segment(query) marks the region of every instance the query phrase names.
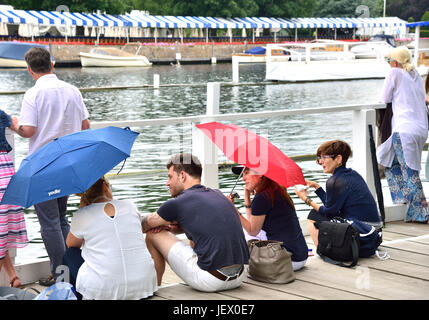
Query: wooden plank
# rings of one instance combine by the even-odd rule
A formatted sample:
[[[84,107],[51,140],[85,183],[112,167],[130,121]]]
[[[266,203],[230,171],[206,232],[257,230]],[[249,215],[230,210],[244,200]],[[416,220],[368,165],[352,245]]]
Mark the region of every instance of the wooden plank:
[[[408,262],[399,261],[391,259],[383,261],[379,260],[376,256],[373,256],[369,258],[363,258],[359,259],[358,265],[362,267],[370,267],[368,268],[384,271],[395,274],[398,274],[418,279],[425,280],[429,281],[429,264],[425,266],[415,264]],[[429,282],[427,285],[429,286]]]
[[[203,292],[195,290],[188,286],[183,284],[177,284],[166,287],[160,288],[155,294],[156,296],[164,298],[170,300],[219,300],[223,299],[228,300],[237,300],[236,298],[225,296],[218,293],[211,293]]]
[[[383,231],[387,231],[397,233],[403,234],[409,236],[409,237],[422,235],[429,234],[429,225],[427,224],[411,223],[407,223],[400,221],[402,222],[391,222],[387,223],[385,228],[383,228]]]
[[[402,241],[398,242],[384,242],[382,243],[382,247],[389,248],[393,248],[400,249],[406,251],[423,254],[425,255],[429,255],[429,245],[415,242],[407,241]]]
[[[388,241],[401,239],[409,237],[408,236],[403,234],[392,232],[387,231],[383,230],[382,235],[383,241]]]
[[[246,283],[254,284],[260,287],[271,288],[280,291],[295,294],[309,299],[322,300],[353,300],[372,299],[372,298],[353,293],[316,284],[300,280],[296,280],[293,282],[286,284],[272,284],[260,282],[247,278]],[[298,273],[301,271],[297,271]]]
[[[424,254],[417,253],[401,250],[402,249],[389,248],[381,246],[380,249],[383,251],[387,251],[390,256],[390,259],[400,261],[406,262],[413,263],[416,265],[427,266],[429,266],[429,256]]]
[[[369,297],[380,299],[429,299],[429,282],[422,280],[377,270],[362,266],[358,266],[354,268],[344,268],[324,262],[319,256],[309,259],[305,268],[296,273],[297,279],[358,294]]]
[[[224,296],[236,298],[242,300],[308,300],[308,298],[302,297],[298,295],[292,294],[286,292],[281,290],[277,290],[274,285],[266,286],[267,287],[256,285],[246,280],[240,287],[232,290],[224,291],[218,293]]]

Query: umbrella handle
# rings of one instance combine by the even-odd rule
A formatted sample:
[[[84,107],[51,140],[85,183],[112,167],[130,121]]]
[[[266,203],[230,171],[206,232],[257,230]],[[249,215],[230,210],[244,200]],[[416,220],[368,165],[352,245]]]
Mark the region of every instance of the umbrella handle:
[[[243,169],[240,173],[230,193],[231,194],[233,194],[233,192],[238,182],[244,171],[244,167]],[[238,196],[237,198],[239,198]]]
[[[125,164],[126,160],[125,158],[123,162],[123,163],[120,169],[117,173],[117,175],[119,175],[123,168]]]

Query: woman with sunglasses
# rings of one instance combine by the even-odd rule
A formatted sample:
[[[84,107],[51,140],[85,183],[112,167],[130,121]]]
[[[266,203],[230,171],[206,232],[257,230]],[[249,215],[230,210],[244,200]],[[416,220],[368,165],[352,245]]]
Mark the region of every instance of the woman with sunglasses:
[[[103,176],[91,186],[85,193],[81,194],[81,208],[73,214],[70,231],[66,239],[67,249],[63,259],[63,264],[69,267],[70,275],[70,283],[76,287],[76,291],[85,299],[98,300],[132,300],[145,298],[152,295],[157,289],[157,279],[153,260],[147,248],[141,225],[142,218],[134,203],[128,200],[114,200],[110,183]]]
[[[339,140],[327,141],[318,147],[317,154],[317,163],[322,166],[324,173],[333,174],[326,182],[326,192],[317,182],[306,180],[306,186],[313,188],[323,204],[321,205],[317,203],[307,196],[307,190],[299,190],[295,186],[295,192],[299,198],[312,208],[308,216],[308,229],[314,243],[317,247],[318,241],[318,230],[314,225],[315,222],[328,221],[335,217],[340,217],[351,220],[358,220],[373,226],[377,229],[382,227],[382,223],[378,212],[376,203],[364,179],[354,170],[346,167],[346,163],[351,153],[351,148],[346,142]]]

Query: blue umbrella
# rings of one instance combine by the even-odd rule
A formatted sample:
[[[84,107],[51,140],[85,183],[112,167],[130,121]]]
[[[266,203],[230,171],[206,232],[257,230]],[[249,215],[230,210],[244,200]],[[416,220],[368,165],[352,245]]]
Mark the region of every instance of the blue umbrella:
[[[34,204],[76,193],[86,192],[95,182],[119,163],[130,156],[132,146],[139,133],[130,130],[111,126],[99,129],[90,129],[78,132],[58,138],[50,142],[23,160],[19,169],[11,179],[0,204],[7,204],[18,205],[26,208]]]

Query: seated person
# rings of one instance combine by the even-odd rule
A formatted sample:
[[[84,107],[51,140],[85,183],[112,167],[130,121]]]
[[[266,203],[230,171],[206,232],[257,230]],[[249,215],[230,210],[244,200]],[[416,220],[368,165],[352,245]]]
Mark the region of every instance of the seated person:
[[[305,265],[308,255],[308,248],[303,235],[295,209],[293,202],[286,189],[274,181],[262,175],[251,169],[241,166],[237,166],[232,168],[235,174],[240,174],[243,169],[243,180],[245,184],[244,193],[244,205],[246,209],[246,217],[239,215],[242,226],[250,236],[256,236],[260,233],[261,229],[265,231],[267,240],[275,240],[283,242],[282,247],[291,253],[292,266],[294,271],[301,269]],[[255,194],[253,201],[250,200],[250,194]],[[229,196],[232,202],[235,201]]]
[[[232,289],[240,286],[244,275],[244,264],[248,264],[249,254],[248,248],[236,210],[229,200],[219,191],[201,185],[202,167],[197,157],[189,154],[179,154],[172,157],[167,163],[168,175],[167,185],[173,198],[168,200],[161,205],[156,213],[146,216],[142,223],[146,236],[147,247],[154,258],[158,279],[160,285],[165,269],[166,260],[174,272],[186,283],[194,289],[206,292],[211,292]],[[191,240],[191,245],[185,244],[172,233],[184,232],[189,240]]]
[[[313,208],[308,215],[308,230],[316,247],[318,243],[318,229],[314,226],[314,222],[327,221],[335,217],[341,217],[350,220],[359,220],[373,226],[377,229],[382,227],[382,223],[378,212],[376,203],[364,179],[354,170],[346,167],[346,163],[351,153],[351,148],[346,142],[339,140],[324,142],[317,150],[317,163],[322,166],[324,173],[328,173],[333,175],[326,181],[326,192],[315,182],[306,180],[307,187],[316,188],[316,193],[321,200],[323,205],[318,204],[308,197],[306,190],[299,191],[295,187],[295,192],[301,200]]]
[[[101,299],[105,300],[140,299],[150,296],[157,290],[156,275],[154,263],[147,249],[141,226],[142,218],[134,204],[128,200],[114,200],[110,183],[103,177],[96,182],[81,196],[81,208],[72,216],[71,228],[66,240],[68,248],[64,256],[63,263],[69,267],[72,284],[76,286],[76,291],[82,295],[84,299]]]

